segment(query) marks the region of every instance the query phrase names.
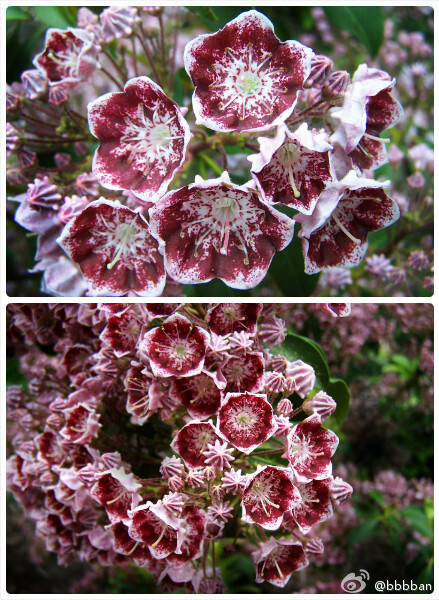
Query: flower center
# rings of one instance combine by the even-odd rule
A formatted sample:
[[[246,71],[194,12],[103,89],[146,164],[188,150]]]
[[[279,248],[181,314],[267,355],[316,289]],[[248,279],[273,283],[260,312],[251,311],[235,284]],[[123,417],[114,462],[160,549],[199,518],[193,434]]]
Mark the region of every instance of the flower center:
[[[157,124],[151,131],[150,136],[150,140],[151,144],[165,148],[168,146],[171,141],[172,137],[169,127],[165,124]]]
[[[257,73],[250,71],[246,71],[237,77],[235,84],[237,90],[241,95],[248,96],[253,96],[257,95],[260,91],[262,87],[262,83],[260,78]]]
[[[235,220],[239,214],[239,205],[235,199],[228,197],[220,197],[215,203],[212,214],[221,228],[221,239],[223,244],[220,250],[220,254],[226,255],[228,246],[230,231],[230,222]]]
[[[137,233],[135,229],[131,223],[122,223],[117,226],[114,235],[114,242],[118,249],[111,262],[107,264],[107,269],[112,269],[121,257],[132,252],[132,247],[134,239],[137,237]]]
[[[181,357],[185,356],[186,352],[186,347],[182,345],[177,345],[175,349],[175,354],[179,357]]]

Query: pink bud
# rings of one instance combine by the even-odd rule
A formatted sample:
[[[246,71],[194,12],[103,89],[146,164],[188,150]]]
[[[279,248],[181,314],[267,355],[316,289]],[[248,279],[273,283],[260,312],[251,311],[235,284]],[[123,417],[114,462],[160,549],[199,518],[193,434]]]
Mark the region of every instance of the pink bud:
[[[287,398],[283,398],[278,404],[276,410],[277,413],[281,415],[287,416],[292,412],[293,408],[291,401]]]
[[[323,554],[324,550],[324,545],[322,540],[320,539],[310,539],[306,544],[305,549],[308,554]]]
[[[353,489],[351,485],[344,481],[340,477],[336,477],[333,481],[331,487],[331,498],[338,504],[342,503],[348,500],[351,496],[353,492]]]
[[[332,397],[325,393],[326,392],[321,391],[316,394],[313,398],[307,400],[303,403],[302,408],[304,412],[308,414],[317,413],[321,417],[322,421],[331,415],[335,410],[337,406],[335,402]]]
[[[333,61],[329,57],[322,55],[315,55],[311,61],[311,69],[310,74],[304,84],[304,88],[309,88],[314,86],[317,84],[323,84],[326,80],[330,72],[333,67]]]
[[[316,378],[314,370],[312,366],[307,364],[301,360],[299,360],[289,363],[286,369],[286,376],[295,378],[296,389],[295,390],[302,399],[314,388]]]
[[[335,71],[330,75],[326,84],[322,89],[322,97],[325,99],[334,99],[343,96],[349,84],[350,78],[349,74],[345,71]]]

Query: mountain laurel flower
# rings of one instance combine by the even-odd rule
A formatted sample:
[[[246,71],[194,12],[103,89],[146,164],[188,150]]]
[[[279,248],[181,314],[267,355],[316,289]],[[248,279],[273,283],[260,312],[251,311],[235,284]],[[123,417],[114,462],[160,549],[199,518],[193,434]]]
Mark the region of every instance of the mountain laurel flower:
[[[157,201],[166,191],[170,182],[185,160],[186,149],[191,136],[189,128],[178,105],[166,95],[160,87],[147,77],[138,77],[129,80],[125,85],[123,92],[109,93],[91,102],[88,106],[88,115],[90,132],[101,141],[93,160],[93,174],[106,189],[131,191],[142,200]]]
[[[215,446],[215,442],[223,442],[211,422],[192,421],[181,428],[175,436],[171,444],[171,448],[180,455],[186,465],[193,469],[207,466],[206,457],[203,452],[208,449],[209,445]],[[214,478],[216,469],[212,469]]]
[[[284,588],[289,580],[293,572],[303,569],[309,564],[305,551],[301,543],[297,540],[283,538],[277,539],[271,537],[268,541],[259,543],[259,548],[252,555],[255,564],[256,572],[256,582],[259,583],[266,581],[278,587]]]
[[[76,87],[80,82],[88,79],[98,66],[97,57],[97,48],[92,34],[80,28],[69,28],[65,30],[51,28],[47,30],[44,50],[34,58],[34,64],[46,77],[51,86],[55,85],[70,89]]]
[[[175,552],[177,553],[181,552],[180,548],[183,540],[183,522],[167,511],[158,505],[148,502],[147,504],[138,506],[129,513],[129,534],[131,538],[139,542],[146,544],[154,558],[159,559],[164,558]]]
[[[351,485],[344,481],[339,477],[335,477],[331,483],[330,492],[331,497],[337,505],[338,504],[348,501],[354,491]]]
[[[149,212],[151,233],[164,244],[164,258],[167,272],[176,281],[184,284],[208,282],[217,277],[235,289],[249,289],[259,284],[265,276],[275,253],[286,247],[292,241],[295,221],[273,209],[261,200],[258,193],[251,187],[233,185],[225,171],[219,179],[203,180],[197,176],[194,184],[167,193]]]
[[[242,331],[249,334],[254,334],[256,330],[258,316],[260,315],[262,308],[262,304],[258,303],[218,303],[210,307],[207,312],[207,322],[211,331],[218,335],[224,336],[228,334],[240,332]]]
[[[194,325],[185,317],[177,313],[167,318],[160,327],[156,327],[148,331],[139,342],[138,349],[141,358],[149,362],[154,376],[169,377],[173,376],[186,377],[197,375],[202,371],[210,334],[204,329]]]
[[[227,442],[222,443],[217,439],[214,444],[208,444],[207,449],[202,452],[205,457],[205,463],[215,467],[222,471],[231,467],[230,462],[234,460],[234,457],[232,455],[233,449],[229,448]]]
[[[400,213],[397,203],[388,196],[383,189],[389,184],[358,176],[351,170],[341,181],[323,191],[312,215],[298,214],[295,218],[302,226],[298,235],[301,239],[305,261],[305,272],[309,274],[318,273],[323,267],[351,267],[360,263],[368,248],[367,233],[385,228],[398,220]]]
[[[281,123],[291,115],[297,102],[297,96],[310,72],[313,51],[296,41],[281,42],[274,33],[273,25],[264,15],[254,10],[250,10],[241,14],[216,33],[200,35],[186,45],[184,56],[185,67],[194,84],[193,109],[198,123],[216,131],[257,131],[267,129]]]
[[[279,529],[285,513],[300,503],[300,495],[294,484],[293,474],[290,469],[271,466],[264,466],[248,479],[247,483],[242,496],[242,520],[246,523],[256,523],[269,530],[275,530]]]
[[[296,488],[298,489],[301,499],[299,503],[291,509],[291,513],[294,520],[302,533],[307,534],[315,524],[325,521],[331,517],[333,512],[330,494],[331,490],[332,478],[321,480],[313,480],[308,483],[296,484]]]
[[[90,490],[90,496],[97,502],[104,507],[109,518],[112,523],[127,519],[128,515],[128,511],[138,505],[141,499],[138,490],[142,487],[136,477],[131,473],[127,473],[123,467],[115,469],[111,469],[98,475],[96,482]]]
[[[290,132],[285,124],[280,125],[274,138],[259,137],[260,153],[249,157],[252,164],[251,172],[266,201],[290,206],[303,214],[312,214],[321,192],[335,179],[329,157],[329,153],[332,147],[327,141],[326,133],[315,133],[308,129],[308,124],[304,123],[294,132]]]
[[[158,242],[151,236],[148,223],[141,215],[117,203],[103,198],[92,202],[78,215],[68,222],[57,241],[74,263],[78,264],[84,277],[96,294],[117,296],[132,292],[140,296],[159,296],[164,288],[166,277]]]
[[[189,415],[194,419],[203,420],[217,413],[221,403],[221,391],[217,386],[214,379],[209,375],[202,371],[200,374],[189,377],[172,379],[169,391],[170,396],[186,408]]]
[[[228,393],[222,402],[218,415],[218,428],[224,438],[233,446],[244,453],[248,454],[272,436],[276,429],[275,423],[273,419],[273,410],[264,394],[252,394],[246,392],[242,393]]]
[[[345,317],[350,315],[351,311],[351,303],[326,303],[321,305],[322,309],[329,314],[334,317]]]
[[[314,412],[311,416],[294,426],[287,438],[287,447],[286,456],[298,482],[305,483],[315,479],[321,480],[330,477],[332,472],[332,468],[331,459],[338,445],[339,441],[338,437],[331,431],[321,427],[321,417]]]

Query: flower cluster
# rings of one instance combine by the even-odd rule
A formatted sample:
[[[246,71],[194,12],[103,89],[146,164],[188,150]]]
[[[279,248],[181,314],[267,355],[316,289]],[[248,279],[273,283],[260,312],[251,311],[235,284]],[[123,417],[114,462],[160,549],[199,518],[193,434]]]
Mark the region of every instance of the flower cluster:
[[[273,324],[277,326],[277,343],[281,343],[280,325],[275,306],[258,304],[221,304],[211,305],[189,304],[56,304],[10,305],[8,309],[8,340],[28,380],[28,387],[10,386],[7,393],[9,458],[7,465],[7,487],[23,506],[49,551],[55,552],[61,565],[76,559],[105,566],[138,565],[155,575],[162,589],[172,588],[201,593],[223,592],[224,588],[214,554],[235,535],[232,547],[237,551],[251,551],[257,579],[283,588],[294,572],[307,567],[310,555],[324,553],[324,545],[312,529],[332,517],[334,506],[350,498],[352,486],[332,474],[331,460],[339,442],[337,436],[323,425],[338,405],[319,385],[313,367],[300,359],[288,360],[268,340],[273,340]],[[340,305],[323,308],[334,313]]]
[[[354,267],[362,261],[368,248],[368,234],[395,223],[401,210],[386,192],[390,182],[374,179],[372,171],[387,162],[386,139],[380,135],[402,119],[402,105],[392,96],[395,80],[387,72],[361,63],[351,77],[347,71],[336,71],[332,60],[295,40],[280,42],[268,17],[255,10],[244,12],[214,33],[200,34],[187,42],[181,57],[177,56],[178,18],[175,10],[159,8],[109,7],[97,15],[84,8],[79,10],[77,27],[47,30],[44,48],[34,59],[34,66],[7,88],[7,129],[8,181],[18,205],[15,222],[38,236],[35,272],[43,272],[43,290],[52,295],[162,296],[182,292],[182,284],[201,284],[217,278],[236,289],[255,288],[265,277],[275,254],[290,245],[298,223],[306,274],[315,274],[326,268]],[[236,144],[247,161],[248,182],[234,183],[225,148]],[[178,67],[185,69],[193,90],[192,99],[182,93],[179,104],[171,97]],[[45,154],[53,154],[54,166],[45,166]],[[207,163],[213,170],[214,178],[199,165]],[[175,44],[165,42],[166,32]]]

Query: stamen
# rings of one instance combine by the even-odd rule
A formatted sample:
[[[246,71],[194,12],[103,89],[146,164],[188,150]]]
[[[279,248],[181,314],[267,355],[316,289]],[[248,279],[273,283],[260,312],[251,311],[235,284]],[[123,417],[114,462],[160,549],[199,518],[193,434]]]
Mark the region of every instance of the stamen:
[[[293,191],[295,198],[299,198],[300,196],[300,192],[298,188],[296,187],[291,166],[290,164],[288,167],[288,169],[289,181]]]
[[[347,237],[357,244],[361,244],[361,240],[360,240],[355,237],[349,232],[335,215],[332,215],[332,217],[336,223]]]
[[[109,505],[115,502],[125,495],[126,493],[125,489],[124,491],[123,489],[122,492],[115,498],[109,501],[107,501],[107,505]]]
[[[159,543],[162,539],[164,535],[167,528],[166,526],[163,526],[161,533],[159,537],[151,546],[153,548],[155,548]]]
[[[386,143],[390,143],[392,141],[388,138],[383,138],[379,137],[366,133],[364,133],[363,136],[373,140]]]

